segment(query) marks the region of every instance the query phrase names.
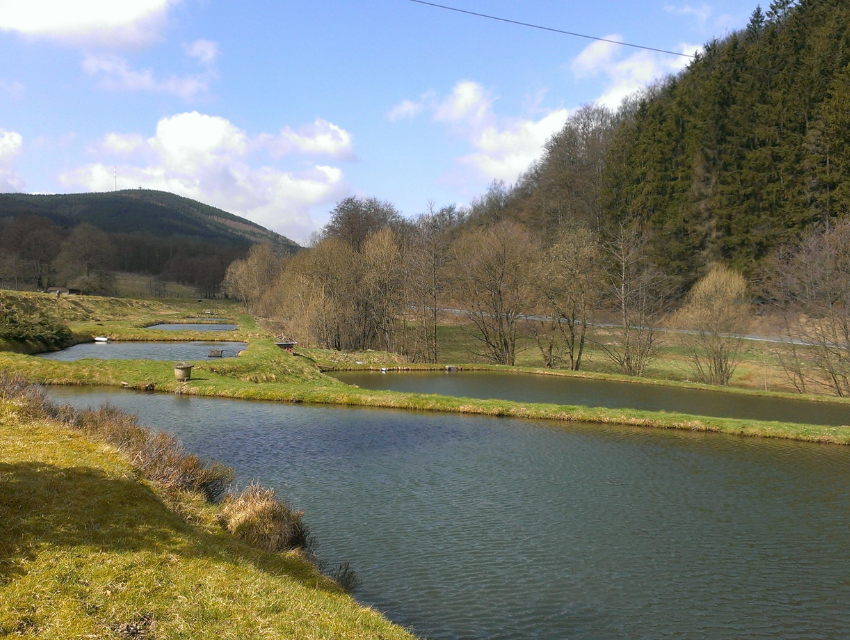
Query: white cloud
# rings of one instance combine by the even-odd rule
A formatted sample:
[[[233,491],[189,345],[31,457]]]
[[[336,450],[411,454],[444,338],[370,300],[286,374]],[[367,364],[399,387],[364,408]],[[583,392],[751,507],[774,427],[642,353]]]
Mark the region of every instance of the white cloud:
[[[0,162],[6,162],[10,160],[18,154],[23,144],[23,139],[21,135],[15,132],[0,129]]]
[[[20,192],[24,191],[24,182],[18,173],[14,170],[13,163],[14,159],[20,152],[23,146],[23,137],[17,132],[0,129],[0,192]]]
[[[463,158],[462,162],[474,166],[482,174],[490,179],[499,179],[511,182],[527,169],[532,162],[540,156],[544,145],[551,136],[562,129],[569,115],[569,110],[559,109],[551,112],[539,120],[525,120],[519,119],[508,122],[504,129],[494,126],[485,128],[472,143],[479,151]]]
[[[219,53],[219,48],[217,42],[201,39],[184,46],[184,50],[188,56],[195,59],[200,63],[204,65],[210,65],[214,64],[218,57]]]
[[[100,146],[93,151],[101,149],[119,155],[129,155],[145,148],[146,142],[143,136],[136,133],[128,134],[108,133]]]
[[[610,108],[617,108],[627,96],[643,88],[666,75],[683,69],[690,62],[690,58],[648,51],[640,51],[633,53],[621,46],[607,42],[595,42],[586,47],[572,62],[571,68],[575,76],[579,78],[602,76],[606,78],[606,87],[596,102]],[[690,55],[702,49],[696,45],[681,44],[678,51]],[[612,35],[605,38],[619,40],[620,36]]]
[[[177,4],[180,0],[76,0],[0,0],[0,31],[17,32],[28,36],[45,37],[87,45],[139,45],[154,39],[165,20],[169,8]]]
[[[456,84],[451,95],[437,105],[434,115],[434,119],[439,122],[456,123],[466,122],[475,124],[484,121],[491,113],[493,100],[479,83],[468,81],[463,81]]]
[[[426,110],[430,111],[434,121],[447,125],[452,134],[465,139],[472,152],[457,159],[460,166],[472,171],[477,179],[514,181],[541,154],[544,144],[551,136],[562,128],[569,114],[566,109],[546,110],[540,109],[540,101],[544,93],[539,92],[529,104],[529,110],[543,115],[537,119],[499,117],[493,110],[495,99],[485,87],[473,81],[457,82],[450,94],[442,98],[433,94],[423,94],[418,102],[405,100],[390,111],[388,117],[398,119]],[[455,170],[451,179],[460,177]]]
[[[149,145],[159,156],[165,166],[173,170],[195,173],[200,167],[213,165],[244,156],[247,149],[247,137],[245,133],[223,117],[204,115],[194,111],[161,119],[157,125],[155,136],[148,141]]]
[[[175,76],[165,79],[157,79],[151,69],[133,70],[125,58],[114,55],[89,55],[83,61],[82,66],[87,74],[101,78],[98,83],[101,88],[109,90],[150,91],[175,95],[188,101],[208,91],[210,81],[215,75],[210,69],[201,74],[182,76]]]
[[[338,126],[318,117],[313,124],[303,127],[296,131],[288,127],[283,128],[277,136],[266,134],[258,137],[258,144],[270,150],[275,157],[280,157],[297,153],[310,156],[323,156],[339,159],[349,160],[354,158],[353,139],[350,133]]]
[[[252,152],[262,147],[259,139],[280,138],[263,134],[254,138],[225,118],[203,114],[194,111],[160,119],[153,136],[146,139],[138,134],[108,134],[97,149],[117,154],[138,153],[148,159],[140,165],[118,164],[118,188],[144,188],[165,190],[205,202],[242,216],[296,239],[306,238],[318,226],[311,216],[311,209],[334,202],[349,194],[342,170],[334,166],[316,165],[292,171],[266,166],[256,166],[249,161]],[[81,186],[93,191],[105,191],[113,188],[113,168],[111,163],[96,162],[67,172],[59,177],[65,186]],[[310,145],[293,149],[293,153],[311,154]]]
[[[712,8],[708,3],[703,3],[697,6],[688,4],[679,6],[671,5],[667,5],[663,8],[666,12],[681,15],[689,15],[693,16],[698,20],[700,27],[704,27],[707,22],[714,12]]]
[[[618,52],[622,51],[622,46],[610,41],[614,40],[618,42],[622,41],[622,37],[618,35],[609,35],[605,37],[607,41],[596,41],[587,46],[573,61],[571,65],[572,71],[577,77],[582,78],[590,76],[611,65],[615,58]]]
[[[424,110],[425,106],[424,102],[416,102],[406,99],[389,110],[386,115],[389,120],[394,122],[405,119],[413,119]]]

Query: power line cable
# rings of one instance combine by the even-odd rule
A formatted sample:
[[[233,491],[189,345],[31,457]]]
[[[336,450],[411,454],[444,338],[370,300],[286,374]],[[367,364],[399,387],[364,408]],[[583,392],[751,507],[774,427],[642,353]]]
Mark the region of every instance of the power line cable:
[[[425,1],[426,0],[407,0],[410,2],[464,14],[511,24],[557,33],[565,35],[624,46],[692,59],[696,57],[695,55],[628,43],[606,38],[592,36],[545,26],[528,23],[500,17],[466,10]]]

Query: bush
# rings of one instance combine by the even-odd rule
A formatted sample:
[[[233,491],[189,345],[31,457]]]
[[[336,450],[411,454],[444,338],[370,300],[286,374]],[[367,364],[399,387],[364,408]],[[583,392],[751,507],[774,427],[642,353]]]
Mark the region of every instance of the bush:
[[[0,338],[20,341],[36,340],[54,348],[60,347],[69,342],[72,337],[71,331],[65,324],[55,319],[49,314],[37,309],[28,312],[22,309],[9,300],[0,300]]]
[[[746,342],[743,336],[750,324],[751,309],[747,282],[741,274],[725,266],[715,264],[706,276],[695,284],[688,294],[685,303],[672,319],[671,325],[682,330],[678,335],[679,340],[689,353],[693,374],[697,381],[727,386],[746,349]]]
[[[291,510],[288,505],[278,499],[274,491],[253,483],[237,496],[227,498],[223,505],[221,515],[222,523],[227,530],[252,546],[271,552],[295,549],[310,551],[312,545],[308,529],[302,520],[303,512]]]

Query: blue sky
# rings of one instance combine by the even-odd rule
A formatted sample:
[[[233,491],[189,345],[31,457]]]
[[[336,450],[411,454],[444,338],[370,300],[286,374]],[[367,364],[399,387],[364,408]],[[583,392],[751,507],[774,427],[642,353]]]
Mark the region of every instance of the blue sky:
[[[467,204],[495,179],[514,181],[573,110],[591,101],[616,106],[624,95],[680,67],[685,59],[488,21],[399,0],[227,1],[223,0],[0,0],[0,191],[59,193],[111,190],[116,166],[119,188],[158,188],[191,197],[246,217],[299,241],[324,224],[335,202],[349,195],[370,195],[393,202],[406,216],[424,212],[428,202]],[[534,0],[442,0],[443,5],[676,51],[692,52],[704,42],[744,26],[757,2],[693,2]]]

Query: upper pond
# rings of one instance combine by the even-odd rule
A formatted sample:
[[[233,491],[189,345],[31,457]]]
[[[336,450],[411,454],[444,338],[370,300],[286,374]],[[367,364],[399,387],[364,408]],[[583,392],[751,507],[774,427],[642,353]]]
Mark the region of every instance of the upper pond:
[[[365,372],[339,372],[331,375],[349,384],[355,384],[366,389],[440,394],[449,396],[588,406],[679,412],[696,415],[831,425],[850,425],[850,404],[819,402],[658,385],[540,375],[479,372],[446,373],[442,372],[392,372],[385,374]]]
[[[238,325],[234,324],[215,323],[212,322],[208,323],[187,323],[165,324],[160,324],[147,327],[147,329],[170,331],[230,331],[238,329]]]
[[[37,354],[41,357],[54,360],[71,361],[87,358],[130,360],[198,360],[207,359],[211,349],[222,349],[222,357],[235,357],[238,352],[247,348],[247,342],[218,342],[196,341],[194,342],[120,342],[98,343],[81,343],[57,352]]]
[[[355,596],[428,638],[558,639],[567,638],[837,638],[850,636],[850,448],[712,434],[535,422],[445,414],[293,405],[74,388],[52,388],[49,393],[60,400],[88,406],[107,402],[139,413],[143,421],[179,436],[190,450],[234,465],[243,484],[255,479],[278,490],[306,513],[324,559],[350,562],[363,581]]]

